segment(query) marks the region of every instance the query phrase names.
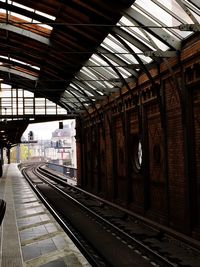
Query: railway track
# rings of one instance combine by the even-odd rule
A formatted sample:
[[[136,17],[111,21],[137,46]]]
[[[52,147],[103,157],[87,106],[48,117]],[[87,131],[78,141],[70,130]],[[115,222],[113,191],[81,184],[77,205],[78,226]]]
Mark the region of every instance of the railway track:
[[[67,179],[63,179],[62,175],[56,175],[42,165],[35,164],[21,167],[22,172],[34,189],[54,215],[76,244],[91,264],[93,266],[111,266],[116,267],[131,266],[149,267],[147,266],[166,267],[164,266],[196,267],[200,267],[200,254],[197,249],[193,249],[188,245],[174,239],[157,229],[152,228],[145,223],[140,221],[127,211],[82,190],[79,188],[68,184]]]

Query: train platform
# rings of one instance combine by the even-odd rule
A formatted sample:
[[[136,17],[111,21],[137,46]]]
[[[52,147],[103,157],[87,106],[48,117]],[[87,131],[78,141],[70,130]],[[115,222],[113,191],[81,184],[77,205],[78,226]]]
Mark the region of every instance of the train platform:
[[[0,242],[1,246],[0,261],[0,267],[82,267],[89,267],[90,265],[68,236],[62,229],[34,192],[27,181],[20,172],[16,164],[6,164],[3,168],[3,175],[0,181],[0,198],[6,201],[6,210],[4,218],[0,228]]]

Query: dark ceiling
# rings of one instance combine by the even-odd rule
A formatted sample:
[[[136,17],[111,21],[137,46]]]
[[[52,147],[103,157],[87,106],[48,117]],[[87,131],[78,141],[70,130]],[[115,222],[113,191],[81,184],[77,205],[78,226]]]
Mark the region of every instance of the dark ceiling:
[[[36,95],[45,96],[55,102],[59,100],[61,94],[66,88],[66,87],[88,59],[96,50],[99,45],[109,32],[111,27],[99,27],[94,25],[115,25],[122,15],[122,11],[126,8],[130,6],[133,1],[128,0],[108,1],[91,1],[84,0],[74,1],[42,0],[38,1],[22,0],[17,0],[16,2],[38,11],[44,12],[57,18],[53,20],[11,4],[0,2],[0,8],[17,13],[49,25],[53,27],[52,31],[42,28],[39,24],[29,23],[25,24],[23,20],[18,19],[17,23],[15,18],[7,13],[1,19],[1,23],[7,24],[5,28],[0,30],[0,45],[1,55],[8,57],[8,59],[3,59],[5,67],[9,67],[30,74],[37,78],[32,80],[25,77],[20,77],[12,72],[2,72],[1,76],[6,83],[26,89],[36,93]],[[9,58],[12,57],[20,61],[24,61],[41,69],[33,71],[33,69],[16,62],[13,64]],[[44,40],[27,37],[23,29],[44,37]],[[19,30],[15,31],[16,27],[22,29],[19,35]],[[14,26],[13,28],[7,26]]]
[[[171,1],[159,0],[120,0],[114,1],[100,0],[42,0],[38,1],[24,0],[0,0],[0,75],[1,83],[11,85],[11,88],[20,88],[32,92],[35,98],[45,98],[65,109],[69,116],[75,116],[86,110],[89,105],[118,90],[124,85],[128,87],[128,82],[138,77],[139,71],[144,71],[151,80],[151,76],[148,70],[151,65],[163,61],[167,62],[167,58],[176,56],[181,48],[181,42],[192,33],[193,29],[190,25],[198,28],[200,20],[200,5],[198,0],[175,0]],[[3,114],[1,104],[0,123],[0,130],[6,131],[2,134],[8,137],[3,142],[0,133],[0,143],[3,147],[8,141],[12,144],[18,143],[24,130],[31,121],[26,116],[16,119],[10,111],[10,118],[6,118]],[[59,119],[57,114],[48,118],[35,116],[34,122],[48,120]]]
[[[17,5],[10,1],[0,2],[0,8],[7,11],[1,13],[0,18],[1,23],[0,28],[0,52],[2,65],[0,71],[0,77],[4,83],[33,92],[36,97],[44,97],[54,102],[59,104],[60,97],[74,76],[81,68],[88,59],[96,50],[99,45],[109,32],[111,28],[110,26],[102,27],[99,25],[113,25],[120,19],[123,10],[131,5],[133,1],[127,0],[109,1],[105,0],[101,1],[81,0],[68,1],[66,0],[42,0],[38,1],[24,0],[18,0],[14,1]],[[29,123],[26,119],[22,121],[11,121],[3,120],[0,124],[0,128],[6,132],[7,140],[1,142],[4,147],[8,139],[11,144],[19,143],[21,136]],[[30,23],[28,23],[14,14],[16,13],[32,19]],[[55,17],[55,20],[42,15],[36,10]],[[40,23],[46,24],[52,27],[52,30],[43,28]],[[35,11],[26,9],[22,6],[29,7]],[[31,65],[23,65],[23,61]],[[31,66],[37,67],[34,70]]]

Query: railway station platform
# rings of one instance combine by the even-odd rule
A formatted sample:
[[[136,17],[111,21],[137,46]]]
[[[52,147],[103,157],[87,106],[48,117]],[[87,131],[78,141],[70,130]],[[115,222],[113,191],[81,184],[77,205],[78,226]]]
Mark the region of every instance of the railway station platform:
[[[0,228],[0,242],[1,246],[0,259],[0,267],[82,267],[89,267],[90,265],[60,226],[42,203],[20,172],[16,164],[6,164],[3,168],[3,175],[0,181],[0,198],[6,200],[6,210],[4,218]]]

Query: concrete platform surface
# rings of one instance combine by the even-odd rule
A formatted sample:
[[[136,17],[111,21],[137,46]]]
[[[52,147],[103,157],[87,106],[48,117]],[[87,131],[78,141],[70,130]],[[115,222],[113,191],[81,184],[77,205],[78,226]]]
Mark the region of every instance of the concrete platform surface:
[[[0,198],[5,200],[7,205],[4,219],[0,231],[0,242],[1,246],[0,263],[0,267],[83,267],[89,267],[90,265],[60,226],[42,203],[18,169],[17,164],[7,164],[3,166],[4,172],[2,178],[0,178]]]

